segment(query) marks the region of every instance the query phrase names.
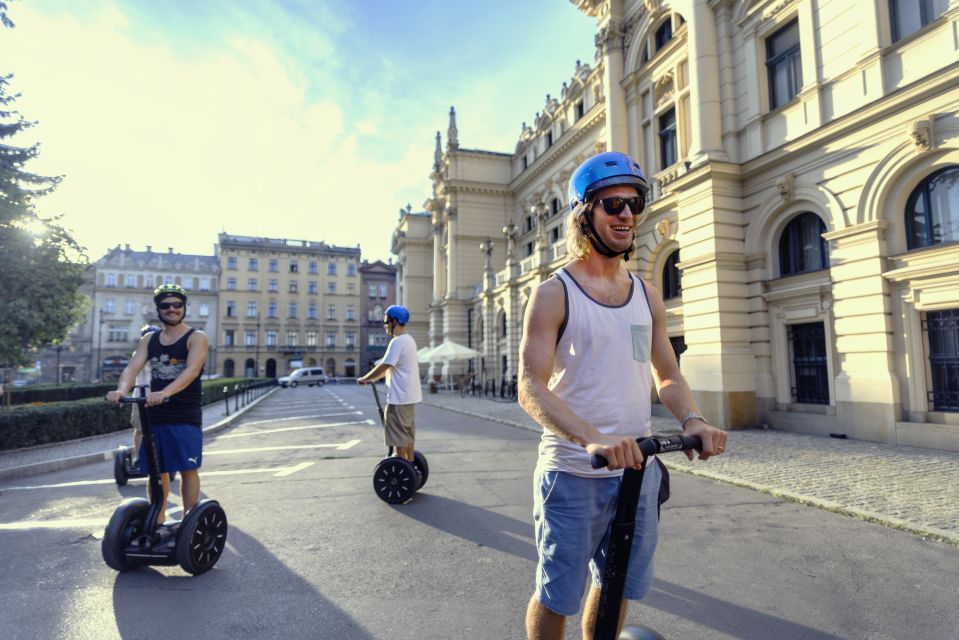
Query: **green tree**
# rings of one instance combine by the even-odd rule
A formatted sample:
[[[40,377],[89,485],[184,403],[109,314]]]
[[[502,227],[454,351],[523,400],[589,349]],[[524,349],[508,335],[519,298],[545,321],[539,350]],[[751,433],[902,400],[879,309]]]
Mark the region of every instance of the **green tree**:
[[[15,145],[11,139],[36,124],[26,120],[12,106],[19,95],[7,93],[11,75],[0,75],[0,366],[23,364],[31,350],[63,339],[69,330],[81,317],[85,306],[84,298],[79,292],[86,260],[82,249],[56,219],[44,219],[34,209],[34,200],[51,192],[59,184],[61,177],[46,177],[24,170],[24,166],[38,154],[39,144],[24,147]],[[6,5],[0,0],[0,24],[12,26],[5,13]]]

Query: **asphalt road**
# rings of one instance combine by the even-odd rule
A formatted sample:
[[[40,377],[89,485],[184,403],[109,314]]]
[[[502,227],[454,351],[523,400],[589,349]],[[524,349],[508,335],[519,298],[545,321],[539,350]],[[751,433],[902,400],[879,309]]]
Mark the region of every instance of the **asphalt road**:
[[[192,578],[177,567],[154,567],[118,574],[104,565],[99,550],[104,524],[123,497],[144,494],[142,479],[118,489],[108,462],[0,484],[0,639],[276,638],[385,639],[523,638],[524,609],[532,587],[535,560],[531,516],[531,476],[538,438],[533,433],[428,406],[419,406],[417,449],[429,457],[430,480],[408,505],[390,506],[375,497],[370,475],[385,449],[370,389],[349,385],[279,390],[248,412],[239,423],[206,443],[202,475],[204,494],[220,501],[229,516],[228,548],[212,572]],[[669,638],[726,639],[941,639],[957,637],[956,586],[959,582],[959,548],[740,488],[673,472],[673,499],[664,507],[662,536],[653,591],[646,603],[632,606],[629,621],[646,623]],[[571,620],[568,638],[578,637],[578,619]]]

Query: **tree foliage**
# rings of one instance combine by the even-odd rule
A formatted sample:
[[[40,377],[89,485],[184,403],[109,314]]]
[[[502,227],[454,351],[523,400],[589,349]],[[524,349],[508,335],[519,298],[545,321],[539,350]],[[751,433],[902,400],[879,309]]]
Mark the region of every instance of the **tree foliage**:
[[[25,165],[38,155],[39,145],[15,146],[13,138],[34,125],[12,107],[19,95],[8,93],[11,75],[0,75],[0,365],[23,364],[30,350],[61,340],[79,319],[84,309],[84,297],[78,292],[85,267],[82,249],[56,219],[43,219],[35,210],[34,201],[56,188],[62,178],[42,176],[25,170]],[[5,13],[6,5],[0,0],[0,23],[10,26]]]

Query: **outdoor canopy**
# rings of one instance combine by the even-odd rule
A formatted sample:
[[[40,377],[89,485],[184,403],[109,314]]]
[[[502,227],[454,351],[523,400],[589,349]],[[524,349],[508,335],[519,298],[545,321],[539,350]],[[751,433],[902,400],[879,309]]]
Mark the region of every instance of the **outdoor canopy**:
[[[445,339],[442,343],[432,348],[426,348],[418,350],[418,361],[422,364],[444,362],[452,362],[474,358],[482,355],[478,351],[473,349]]]

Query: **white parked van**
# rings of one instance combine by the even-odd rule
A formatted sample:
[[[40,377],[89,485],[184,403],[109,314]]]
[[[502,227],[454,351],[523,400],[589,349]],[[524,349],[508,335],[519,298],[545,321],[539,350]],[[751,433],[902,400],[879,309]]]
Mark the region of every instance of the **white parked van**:
[[[309,386],[323,386],[327,381],[327,377],[322,367],[308,367],[296,369],[286,376],[281,377],[278,381],[281,386],[294,388],[301,384],[305,384]]]

